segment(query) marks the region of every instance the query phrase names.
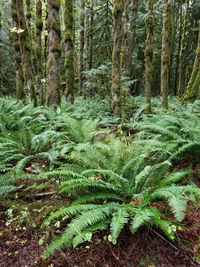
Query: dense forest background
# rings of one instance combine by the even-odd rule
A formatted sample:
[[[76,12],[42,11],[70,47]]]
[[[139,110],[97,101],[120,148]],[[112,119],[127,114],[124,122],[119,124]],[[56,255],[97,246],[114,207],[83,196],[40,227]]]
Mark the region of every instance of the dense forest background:
[[[200,0],[9,0],[0,0],[0,267],[73,267],[198,267],[200,263],[200,79]]]
[[[47,104],[56,106],[60,104],[61,95],[65,95],[67,101],[72,104],[76,96],[92,97],[97,95],[101,98],[112,99],[114,115],[120,116],[120,103],[129,103],[133,96],[146,95],[147,108],[150,112],[151,96],[162,95],[163,107],[167,108],[167,95],[176,96],[188,101],[194,101],[199,95],[199,34],[200,5],[198,0],[174,1],[111,1],[107,0],[97,1],[23,1],[5,1],[1,0],[1,33],[0,37],[1,47],[1,58],[0,91],[2,95],[16,95],[18,99],[31,99],[35,105]]]

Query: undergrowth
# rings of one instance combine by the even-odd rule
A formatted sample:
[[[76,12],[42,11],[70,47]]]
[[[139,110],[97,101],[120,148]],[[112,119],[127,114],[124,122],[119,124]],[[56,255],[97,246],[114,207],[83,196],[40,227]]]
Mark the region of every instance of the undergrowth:
[[[161,230],[170,239],[176,239],[176,230],[181,228],[181,223],[184,218],[188,203],[196,202],[200,195],[200,191],[195,184],[194,169],[198,173],[200,150],[200,105],[197,101],[193,105],[183,106],[175,100],[171,100],[169,111],[163,111],[159,104],[159,100],[155,99],[153,113],[149,115],[145,114],[143,98],[135,98],[133,107],[128,117],[124,117],[120,120],[112,118],[108,101],[77,99],[74,105],[69,107],[63,105],[56,111],[42,107],[33,108],[30,104],[26,105],[9,98],[0,100],[0,195],[5,198],[9,198],[9,192],[27,194],[33,189],[37,191],[48,189],[50,183],[54,181],[58,195],[71,200],[71,204],[63,207],[48,215],[42,227],[66,221],[67,227],[52,242],[46,250],[45,257],[64,247],[73,249],[82,243],[92,241],[93,234],[104,229],[109,229],[108,240],[115,245],[119,236],[125,225],[128,225],[133,235],[142,226],[150,225]],[[28,180],[34,183],[27,186],[18,185],[19,180],[23,181]],[[161,201],[166,209],[160,209],[158,205]],[[131,109],[128,105],[123,109]]]

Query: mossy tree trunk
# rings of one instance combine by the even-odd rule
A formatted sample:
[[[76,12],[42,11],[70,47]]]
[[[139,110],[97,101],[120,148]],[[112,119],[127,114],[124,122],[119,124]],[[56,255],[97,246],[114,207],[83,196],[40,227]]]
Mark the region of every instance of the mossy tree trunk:
[[[47,21],[48,15],[47,4],[47,0],[44,0],[45,14],[45,20],[43,21],[44,23],[44,65],[43,63],[44,69],[45,85],[45,91],[47,88],[47,69],[48,53],[48,28]],[[46,100],[46,96],[45,94],[45,98]]]
[[[126,64],[126,70],[125,75],[128,77],[133,78],[133,53],[135,48],[136,40],[136,26],[139,3],[139,0],[134,0],[136,1],[132,1],[131,11],[130,24],[130,30],[128,35],[127,46]]]
[[[94,6],[93,1],[90,6],[90,37],[89,52],[89,62],[88,66],[89,70],[92,69],[93,63],[93,35],[94,19]]]
[[[16,96],[17,100],[25,100],[24,79],[22,67],[22,59],[20,45],[20,41],[18,31],[20,28],[18,17],[18,13],[17,11],[18,5],[17,0],[12,0],[11,8],[12,16],[12,25],[13,29],[12,34],[12,40],[15,51],[15,59],[16,77]]]
[[[146,112],[150,113],[151,111],[151,98],[152,90],[153,70],[153,49],[154,29],[154,0],[148,0],[148,12],[146,18],[146,32],[147,36],[146,38],[145,57],[145,88],[146,108]]]
[[[47,82],[47,105],[50,106],[54,107],[54,108],[60,105],[61,101],[61,87],[60,66],[59,64],[61,52],[61,41],[60,18],[59,14],[60,8],[60,1],[58,0],[47,0],[47,11],[48,15],[47,19],[48,37],[48,56],[47,71],[48,75]]]
[[[121,63],[123,70],[123,75],[126,76],[126,62],[127,58],[128,44],[129,25],[129,14],[130,0],[124,0],[124,4],[123,21],[123,46],[121,59]]]
[[[74,1],[72,0],[65,0],[65,21],[66,33],[65,37],[66,55],[66,62],[65,66],[66,68],[66,84],[65,95],[68,102],[72,104],[74,101],[74,42],[73,38],[74,32],[73,33],[74,21]]]
[[[29,36],[29,40],[32,54],[33,52],[33,46],[32,42],[33,38],[31,37],[33,37],[32,32],[31,21],[32,17],[32,13],[31,0],[26,0],[26,16],[27,28]]]
[[[180,98],[184,93],[186,85],[186,77],[187,59],[187,53],[188,43],[189,27],[190,9],[190,2],[189,0],[185,0],[185,12],[183,22],[183,26],[181,38],[180,52],[179,57],[179,69],[178,88],[178,94]]]
[[[3,86],[3,79],[2,64],[2,47],[0,43],[0,95],[2,94]],[[0,33],[2,29],[2,16],[1,9],[2,7],[0,2]]]
[[[23,1],[19,0],[17,0],[17,6],[19,25],[21,29],[21,31],[19,35],[20,37],[20,42],[22,58],[22,67],[25,81],[26,81],[27,90],[34,105],[35,107],[37,104],[37,100],[34,86],[33,75],[32,63],[31,52],[31,43],[29,37],[30,37],[29,32],[27,25],[25,16],[24,9]]]
[[[85,13],[84,15],[85,9],[85,0],[82,0],[81,3],[80,23],[80,57],[79,62],[80,60],[79,75],[80,91],[83,95],[84,76],[83,71],[84,73],[84,54],[85,36]]]
[[[92,67],[93,48],[92,46],[93,42],[93,3],[89,3],[86,10],[85,21],[85,56],[85,68],[83,68],[87,71],[91,69]]]
[[[85,47],[84,52],[85,50],[84,57],[84,70],[87,71],[89,70],[89,57],[90,41],[90,9],[88,5],[87,5],[86,9],[85,18]]]
[[[45,101],[45,97],[43,85],[41,81],[43,77],[43,59],[42,40],[43,23],[42,18],[42,0],[37,0],[36,7],[36,37],[35,41],[36,57],[36,73],[37,87],[38,95],[39,95],[38,99],[38,103],[42,105],[44,105]]]
[[[162,43],[161,62],[161,86],[162,104],[163,108],[167,108],[168,106],[168,100],[169,84],[169,80],[170,60],[170,45],[171,25],[171,18],[172,4],[172,0],[165,0],[164,3],[163,23],[162,36]]]
[[[184,99],[185,100],[189,102],[194,102],[200,95],[200,20],[199,23],[199,30],[198,43],[196,51],[196,55],[195,59],[191,76],[188,83],[186,93]]]
[[[112,94],[112,100],[113,112],[116,117],[120,117],[121,115],[121,54],[122,50],[123,34],[122,23],[123,25],[123,0],[114,0],[113,11],[113,33],[114,37],[113,42],[112,63],[112,90],[111,88]]]

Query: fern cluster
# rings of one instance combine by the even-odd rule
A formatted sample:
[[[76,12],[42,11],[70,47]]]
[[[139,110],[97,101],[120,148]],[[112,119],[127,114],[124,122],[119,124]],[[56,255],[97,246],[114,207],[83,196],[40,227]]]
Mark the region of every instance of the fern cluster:
[[[200,196],[200,191],[193,185],[179,185],[178,183],[181,179],[189,174],[192,170],[188,169],[175,172],[170,172],[171,164],[167,161],[157,164],[144,166],[144,159],[138,164],[130,159],[124,167],[119,169],[115,168],[111,159],[110,161],[108,156],[104,162],[109,162],[105,170],[98,165],[104,161],[97,160],[95,170],[93,163],[91,168],[80,172],[59,170],[53,172],[49,172],[47,175],[56,177],[60,179],[61,183],[59,187],[60,194],[75,198],[73,202],[69,207],[63,207],[49,216],[46,223],[51,223],[55,221],[70,218],[71,220],[63,234],[55,239],[46,251],[46,256],[50,255],[56,250],[62,247],[74,247],[86,241],[90,241],[93,233],[100,230],[110,228],[109,240],[116,245],[117,239],[125,224],[128,224],[130,229],[133,234],[143,225],[152,225],[162,230],[170,238],[174,238],[175,233],[173,231],[175,225],[184,219],[187,202]],[[173,222],[167,219],[167,213],[159,211],[154,205],[158,199],[166,202],[175,218]]]
[[[184,218],[188,201],[195,201],[200,194],[199,190],[189,178],[192,174],[192,168],[180,170],[175,169],[173,165],[176,159],[185,159],[190,156],[192,161],[198,162],[200,151],[200,135],[199,104],[195,102],[193,106],[183,107],[176,103],[172,102],[170,112],[163,112],[155,102],[156,114],[146,115],[143,108],[137,110],[137,102],[143,99],[135,99],[135,105],[136,111],[131,120],[117,120],[110,115],[107,101],[96,101],[78,98],[73,106],[62,105],[56,112],[44,107],[33,108],[31,104],[26,104],[9,99],[0,99],[0,194],[7,194],[18,189],[16,182],[19,178],[34,179],[38,181],[24,189],[24,193],[28,194],[28,190],[44,190],[48,188],[52,179],[57,182],[59,194],[73,200],[69,206],[64,206],[49,216],[45,223],[50,224],[56,221],[65,220],[69,221],[65,231],[52,242],[46,251],[46,256],[63,247],[75,247],[84,242],[92,240],[93,233],[110,228],[109,241],[115,244],[123,228],[127,224],[133,234],[143,225],[151,225],[160,229],[170,238],[175,238],[175,229]],[[26,168],[33,165],[31,163],[42,158],[45,162],[47,171],[40,170],[36,173],[27,173]],[[158,209],[157,201],[163,201],[166,207],[164,211]]]

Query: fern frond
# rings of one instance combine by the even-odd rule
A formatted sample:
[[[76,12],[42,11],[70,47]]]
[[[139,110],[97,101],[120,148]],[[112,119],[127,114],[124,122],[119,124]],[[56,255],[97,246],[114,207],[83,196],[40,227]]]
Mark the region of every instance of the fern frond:
[[[113,193],[109,191],[107,192],[102,192],[90,194],[84,194],[84,195],[77,198],[73,203],[73,205],[82,204],[89,202],[89,203],[93,203],[97,201],[116,201],[123,202],[124,199],[122,198],[118,192],[117,193]]]
[[[169,205],[177,221],[181,222],[184,218],[185,214],[186,206],[187,201],[185,195],[184,196],[185,191],[185,187],[177,186],[171,186],[169,187],[159,188],[152,193],[151,198],[155,200],[156,199],[165,199]]]
[[[87,211],[92,210],[98,208],[98,205],[92,204],[84,204],[86,205],[80,204],[82,205],[72,205],[68,207],[63,207],[61,208],[57,211],[53,213],[48,217],[44,223],[44,224],[48,224],[48,223],[53,221],[55,220],[59,220],[61,218],[68,218],[70,216],[78,215],[80,213],[84,211]]]
[[[110,190],[114,192],[116,192],[116,187],[114,186],[110,183],[100,180],[79,179],[78,179],[73,179],[62,183],[59,188],[61,194],[62,193],[66,193],[68,194],[72,192],[72,191],[76,191],[80,189],[87,189],[92,188],[102,190],[100,189]]]
[[[129,214],[125,208],[120,208],[120,207],[113,213],[111,222],[110,226],[111,228],[111,240],[114,245],[118,242],[117,241],[118,237],[122,230],[125,224],[127,224],[129,218]]]
[[[150,208],[146,207],[147,208],[142,208],[135,213],[135,217],[134,215],[132,221],[130,225],[130,229],[133,234],[136,233],[139,228],[144,225],[151,223],[156,220],[159,220],[160,218],[160,214],[158,210],[154,208]]]
[[[108,216],[110,216],[111,210],[109,205],[107,206],[98,207],[97,209],[85,212],[76,218],[72,220],[62,235],[54,240],[50,245],[45,252],[46,257],[50,255],[56,251],[57,250],[63,247],[70,248],[72,245],[74,237],[80,234],[88,227],[96,224],[102,222],[102,223],[107,221]]]
[[[181,180],[182,178],[191,173],[192,170],[190,169],[184,169],[186,170],[182,170],[180,171],[174,172],[169,175],[168,176],[161,179],[160,178],[159,185],[162,186],[167,186],[175,183]]]
[[[4,186],[0,186],[0,195],[6,194],[16,190],[17,188],[17,187],[10,185],[2,185]]]
[[[62,169],[60,170],[55,170],[44,173],[42,173],[42,176],[47,177],[55,177],[59,179],[64,181],[70,179],[83,179],[86,177],[76,172],[69,170]]]

